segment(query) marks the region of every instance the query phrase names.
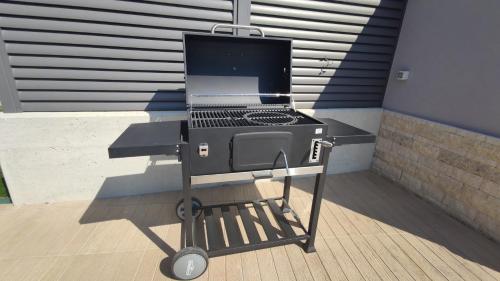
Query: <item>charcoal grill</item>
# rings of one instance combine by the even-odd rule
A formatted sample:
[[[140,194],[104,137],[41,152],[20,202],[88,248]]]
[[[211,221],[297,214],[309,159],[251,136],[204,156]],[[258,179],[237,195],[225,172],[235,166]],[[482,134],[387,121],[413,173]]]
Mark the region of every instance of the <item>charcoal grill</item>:
[[[300,242],[306,252],[313,252],[319,213],[329,155],[334,145],[373,142],[375,137],[370,133],[331,119],[317,119],[295,110],[291,86],[291,59],[292,41],[287,39],[266,38],[259,28],[243,26],[260,31],[262,36],[243,37],[216,34],[215,30],[220,26],[235,28],[242,27],[233,25],[215,25],[211,34],[184,33],[184,55],[185,65],[187,120],[138,124],[131,125],[109,148],[110,158],[163,154],[177,155],[182,162],[183,198],[177,205],[176,213],[183,222],[184,246],[172,259],[172,272],[178,279],[193,279],[202,274],[208,265],[208,258],[223,255]],[[257,180],[263,178],[284,178],[283,196],[278,197],[208,205],[191,196],[191,185],[210,184],[227,181]],[[304,226],[288,203],[292,176],[315,175],[316,179],[308,227]],[[200,230],[206,235],[206,248],[201,246],[205,243],[194,239]],[[261,226],[266,235],[258,235],[256,224]],[[224,229],[217,214],[221,213]],[[237,216],[242,221],[242,228],[238,223]],[[243,236],[248,237],[248,242],[244,242]],[[197,229],[194,225],[205,225]]]

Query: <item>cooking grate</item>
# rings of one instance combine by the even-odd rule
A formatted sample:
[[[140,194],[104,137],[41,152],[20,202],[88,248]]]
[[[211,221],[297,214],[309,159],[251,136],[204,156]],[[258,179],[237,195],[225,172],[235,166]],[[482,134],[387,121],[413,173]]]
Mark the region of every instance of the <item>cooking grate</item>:
[[[195,110],[190,112],[191,124],[192,128],[224,127],[233,127],[256,126],[273,126],[284,125],[305,124],[312,123],[311,119],[305,117],[301,114],[292,110],[285,109],[281,110],[246,110],[224,109],[222,110]]]
[[[249,112],[243,116],[247,121],[254,124],[263,125],[269,125],[273,126],[278,125],[290,125],[294,124],[298,121],[296,117],[289,115],[291,114],[280,112]]]

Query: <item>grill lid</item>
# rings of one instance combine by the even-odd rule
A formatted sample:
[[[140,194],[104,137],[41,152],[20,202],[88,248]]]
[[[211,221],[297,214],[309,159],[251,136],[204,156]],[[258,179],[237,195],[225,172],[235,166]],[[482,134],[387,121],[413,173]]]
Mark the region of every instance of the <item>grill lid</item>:
[[[259,37],[241,37],[229,35],[194,33],[184,33],[185,82],[186,88],[186,103],[189,108],[210,107],[253,107],[257,106],[276,107],[291,106],[291,40]]]

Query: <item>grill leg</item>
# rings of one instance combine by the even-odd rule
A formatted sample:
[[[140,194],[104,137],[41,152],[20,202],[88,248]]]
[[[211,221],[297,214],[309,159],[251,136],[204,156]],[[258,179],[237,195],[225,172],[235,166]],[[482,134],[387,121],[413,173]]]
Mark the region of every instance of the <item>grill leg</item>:
[[[319,216],[325,181],[327,169],[329,155],[332,149],[333,148],[328,147],[324,147],[323,151],[323,172],[316,175],[315,185],[312,204],[310,217],[308,229],[308,234],[310,237],[304,245],[304,250],[308,253],[315,252],[316,250],[314,246],[318,223]]]
[[[183,188],[184,210],[184,218],[185,242],[185,247],[190,247],[194,245],[193,236],[193,232],[194,228],[193,224],[192,209],[191,185],[190,176],[190,159],[189,144],[182,144],[180,148],[181,157],[182,161],[182,168]]]
[[[284,183],[283,199],[287,202],[289,201],[290,193],[290,189],[292,177],[290,176],[285,176]],[[284,205],[284,203],[282,206],[283,209]]]

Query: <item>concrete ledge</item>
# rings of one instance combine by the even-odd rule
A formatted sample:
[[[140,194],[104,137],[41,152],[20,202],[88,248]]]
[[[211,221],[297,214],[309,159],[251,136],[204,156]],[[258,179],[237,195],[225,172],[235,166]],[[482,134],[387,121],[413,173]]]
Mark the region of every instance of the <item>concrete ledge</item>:
[[[181,189],[180,165],[175,158],[160,156],[119,159],[108,159],[107,148],[130,124],[143,122],[185,119],[185,112],[64,112],[60,113],[0,113],[0,162],[14,204],[26,204],[78,200],[86,200],[96,198],[132,195],[173,190]],[[374,143],[336,147],[333,152],[333,160],[329,168],[329,173],[349,172],[369,169],[374,149]],[[333,109],[331,110],[304,110],[304,112],[319,117],[327,117],[339,120],[376,134],[381,119],[381,109]]]

